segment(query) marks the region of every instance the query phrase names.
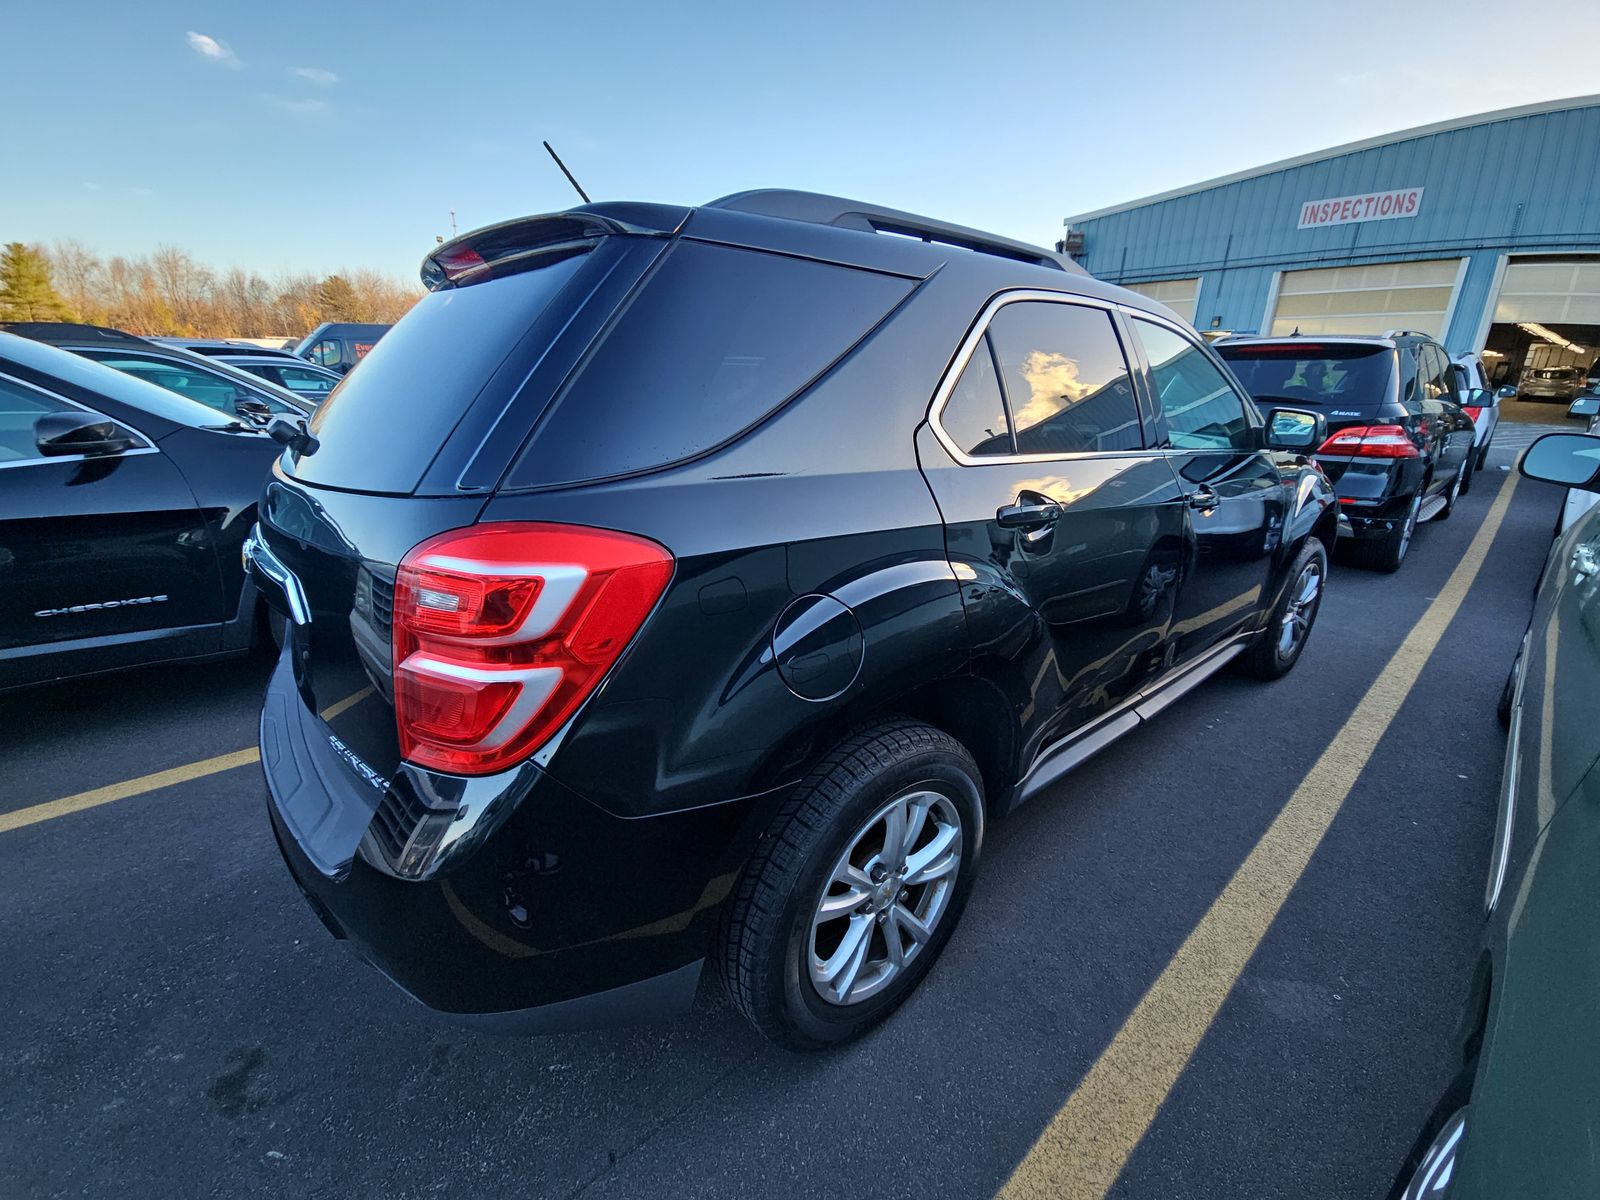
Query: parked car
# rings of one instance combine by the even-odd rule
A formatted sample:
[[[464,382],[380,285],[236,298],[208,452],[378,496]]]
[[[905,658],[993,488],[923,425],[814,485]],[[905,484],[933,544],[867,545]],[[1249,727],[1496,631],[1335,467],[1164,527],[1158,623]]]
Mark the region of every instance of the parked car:
[[[1579,1199],[1600,1195],[1600,1159],[1594,1152],[1600,1093],[1593,1051],[1600,1028],[1600,945],[1593,933],[1600,920],[1600,737],[1592,718],[1600,690],[1600,520],[1600,510],[1590,512],[1560,538],[1545,572],[1514,682],[1503,782],[1485,896],[1486,923],[1463,1021],[1459,1069],[1400,1172],[1393,1194],[1408,1200],[1483,1200],[1512,1196]],[[1591,491],[1600,490],[1600,436],[1560,432],[1536,439],[1519,464],[1525,477]]]
[[[299,397],[312,406],[319,404],[328,397],[343,378],[339,373],[291,355],[217,355],[216,360],[263,379]]]
[[[163,336],[157,336],[148,339],[160,345],[172,346],[210,357],[237,357],[243,355],[258,355],[280,357],[292,354],[293,341],[287,341],[276,347],[265,346],[258,342],[239,339],[195,338]]]
[[[1600,358],[1597,358],[1588,368],[1585,381],[1587,390],[1594,393],[1600,393]]]
[[[1286,408],[1262,415],[1190,327],[1155,302],[1094,280],[1062,256],[977,231],[821,195],[754,191],[694,209],[618,202],[514,221],[446,242],[424,262],[425,296],[310,422],[316,449],[287,454],[267,486],[250,560],[292,629],[263,708],[261,743],[272,825],[288,866],[323,921],[421,1002],[501,1028],[553,1029],[686,1007],[708,959],[756,1028],[791,1048],[825,1047],[861,1032],[902,1002],[938,957],[969,897],[988,824],[1229,662],[1269,680],[1295,665],[1316,617],[1338,519],[1331,488],[1305,453],[1321,441],[1323,417]]]
[[[331,322],[321,325],[294,347],[293,354],[343,375],[360,362],[392,326],[386,324]]]
[[[0,332],[0,593],[0,689],[167,660],[208,658],[247,651],[264,631],[253,585],[245,576],[240,553],[269,464],[283,448],[256,428],[125,373],[33,340]]]
[[[10,332],[65,349],[173,391],[218,412],[262,424],[277,414],[303,420],[315,403],[217,359],[108,328],[94,326],[54,323],[15,323],[7,327]]]
[[[1448,518],[1460,494],[1468,490],[1474,461],[1475,426],[1459,405],[1455,381],[1444,349],[1426,335],[1397,332],[1382,336],[1236,337],[1217,343],[1215,347],[1259,404],[1307,405],[1326,416],[1330,435],[1317,451],[1317,460],[1334,484],[1351,531],[1350,552],[1358,564],[1383,571],[1398,570],[1405,558],[1419,523]]]
[[[1499,403],[1502,398],[1515,398],[1515,389],[1503,393],[1491,386],[1480,356],[1476,354],[1456,355],[1452,360],[1452,370],[1458,398],[1464,412],[1474,423],[1476,456],[1474,463],[1474,470],[1483,469],[1499,420]]]
[[[1575,367],[1537,368],[1524,374],[1519,387],[1519,397],[1530,400],[1553,401],[1571,401],[1586,388],[1585,370]]]

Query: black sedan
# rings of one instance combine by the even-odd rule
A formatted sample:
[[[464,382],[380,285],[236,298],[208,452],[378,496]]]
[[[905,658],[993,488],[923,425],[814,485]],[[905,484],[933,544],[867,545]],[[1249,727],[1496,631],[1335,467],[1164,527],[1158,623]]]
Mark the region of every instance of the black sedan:
[[[0,688],[161,661],[214,657],[247,651],[264,630],[262,613],[241,563],[241,546],[255,519],[256,498],[280,446],[253,422],[239,420],[130,375],[39,342],[0,333],[0,579]]]

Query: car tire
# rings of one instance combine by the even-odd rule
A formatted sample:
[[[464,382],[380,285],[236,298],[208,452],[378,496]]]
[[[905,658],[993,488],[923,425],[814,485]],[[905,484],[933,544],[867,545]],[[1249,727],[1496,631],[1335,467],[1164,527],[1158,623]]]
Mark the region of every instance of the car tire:
[[[1450,485],[1444,506],[1431,519],[1436,522],[1448,519],[1455,509],[1460,496],[1464,494],[1468,488],[1471,463],[1469,458],[1458,470]]]
[[[281,653],[287,637],[287,620],[263,601],[258,601],[255,633],[252,642],[252,649],[265,657],[275,661]]]
[[[1461,470],[1460,495],[1466,495],[1470,492],[1477,465],[1477,456],[1475,452],[1469,452]]]
[[[1350,548],[1351,560],[1359,567],[1389,573],[1397,571],[1405,560],[1415,531],[1423,493],[1419,491],[1414,497],[1405,520],[1381,536],[1356,540]]]
[[[1492,433],[1490,438],[1478,452],[1476,459],[1476,470],[1480,471],[1485,469],[1486,461],[1489,450],[1492,443]]]
[[[1297,662],[1312,631],[1328,576],[1328,556],[1319,538],[1308,537],[1286,572],[1287,585],[1272,610],[1265,628],[1257,635],[1239,661],[1242,671],[1255,678],[1268,681],[1285,676]]]
[[[972,885],[982,839],[984,799],[980,772],[968,751],[955,739],[923,722],[889,718],[856,731],[816,764],[764,833],[722,915],[717,956],[724,984],[734,1004],[762,1034],[793,1051],[817,1050],[849,1041],[885,1018],[906,999],[932,966],[960,918]],[[899,855],[887,851],[898,805],[905,847]],[[915,883],[917,858],[931,854],[921,869],[936,873]]]

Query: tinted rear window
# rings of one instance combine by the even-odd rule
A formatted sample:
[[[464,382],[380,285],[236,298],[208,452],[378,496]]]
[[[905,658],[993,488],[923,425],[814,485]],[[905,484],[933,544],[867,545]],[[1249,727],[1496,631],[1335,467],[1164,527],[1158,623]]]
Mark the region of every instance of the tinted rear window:
[[[1214,347],[1254,398],[1265,405],[1273,402],[1312,405],[1333,415],[1364,415],[1391,401],[1394,354],[1388,347],[1356,344],[1321,344],[1309,342],[1296,344],[1218,345]]]
[[[314,455],[300,458],[291,473],[305,480],[353,490],[411,492],[461,417],[534,321],[578,271],[584,256],[573,255],[499,279],[430,293],[375,345],[315,413],[310,427],[323,443]]]
[[[671,250],[546,415],[509,479],[511,486],[537,486],[589,480],[655,468],[700,454],[736,437],[785,404],[831,366],[911,291],[912,280],[752,250],[681,240]],[[387,348],[387,340],[374,351],[374,359]]]

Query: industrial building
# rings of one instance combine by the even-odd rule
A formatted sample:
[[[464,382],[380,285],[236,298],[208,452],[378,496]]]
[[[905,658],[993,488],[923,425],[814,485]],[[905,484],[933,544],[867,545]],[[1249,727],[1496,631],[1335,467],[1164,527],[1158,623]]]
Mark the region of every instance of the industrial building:
[[[1482,351],[1494,383],[1518,383],[1526,372],[1549,367],[1588,367],[1600,354],[1600,96],[1587,96],[1490,112],[1367,139],[1069,218],[1062,246],[1094,275],[1161,300],[1206,332],[1333,333],[1413,329],[1439,336],[1451,353]]]

